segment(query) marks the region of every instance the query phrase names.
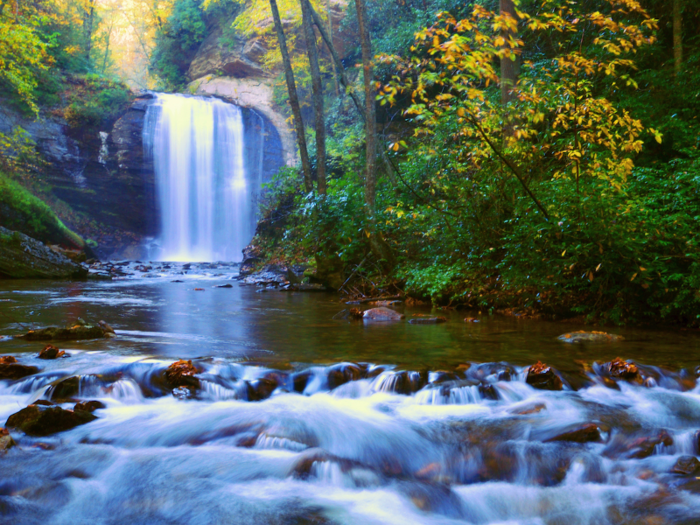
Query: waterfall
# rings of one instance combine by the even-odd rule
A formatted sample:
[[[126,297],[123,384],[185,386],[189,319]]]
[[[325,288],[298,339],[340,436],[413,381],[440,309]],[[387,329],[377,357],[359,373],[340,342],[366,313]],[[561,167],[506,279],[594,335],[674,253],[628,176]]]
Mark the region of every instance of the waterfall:
[[[144,152],[153,160],[160,211],[161,231],[154,259],[173,261],[241,261],[241,251],[253,237],[255,226],[254,196],[260,189],[260,174],[256,168],[254,176],[247,176],[244,149],[244,131],[242,110],[237,106],[212,98],[165,94],[158,94],[156,100],[147,110],[143,134]]]

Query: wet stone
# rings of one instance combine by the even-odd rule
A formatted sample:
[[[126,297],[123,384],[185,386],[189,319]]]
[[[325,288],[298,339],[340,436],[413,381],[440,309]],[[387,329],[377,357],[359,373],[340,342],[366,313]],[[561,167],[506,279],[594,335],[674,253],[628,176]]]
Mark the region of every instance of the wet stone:
[[[24,338],[29,341],[48,341],[52,340],[67,341],[103,338],[108,337],[107,333],[102,327],[77,324],[68,328],[49,327],[37,330],[31,330],[22,336],[17,336]]]
[[[564,334],[558,337],[558,340],[567,343],[609,343],[618,342],[624,340],[622,336],[596,331],[586,332],[588,331],[576,331]]]
[[[637,367],[634,363],[622,360],[622,359],[618,357],[606,365],[606,366],[612,378],[638,382],[642,381],[641,375]]]
[[[61,357],[66,356],[65,352],[50,344],[44,347],[40,352],[38,356],[41,359],[55,359]]]
[[[340,363],[329,368],[327,374],[328,386],[330,390],[332,390],[348,382],[358,380],[362,378],[363,372],[359,365],[352,363]]]
[[[14,361],[7,361],[3,362],[0,362],[0,380],[17,380],[30,375],[36,374],[40,370],[36,367],[19,364]],[[7,357],[13,360],[16,359],[11,356]]]
[[[183,387],[177,387],[172,390],[172,395],[177,399],[181,400],[185,400],[193,398],[193,394],[190,389]]]
[[[586,423],[575,428],[559,434],[554,437],[544,440],[544,442],[562,442],[560,441],[582,443],[600,441],[601,437],[600,431],[597,425],[592,423]]]
[[[376,308],[372,308],[363,312],[363,319],[367,320],[380,321],[399,321],[405,318],[405,315],[399,313],[395,311],[385,307],[380,307]]]
[[[268,378],[261,378],[247,382],[247,397],[248,401],[260,401],[269,398],[274,390],[278,387],[277,383],[274,379]]]
[[[411,324],[438,324],[447,322],[447,318],[440,316],[438,317],[415,318],[408,321]]]
[[[75,427],[97,419],[94,415],[86,411],[79,411],[65,410],[58,406],[53,406],[49,407],[34,405],[29,406],[10,416],[7,421],[5,426],[11,428],[17,428],[27,434],[34,436],[43,436],[71,429]]]
[[[180,387],[197,388],[199,387],[199,379],[194,376],[198,373],[198,369],[193,365],[191,360],[187,361],[183,360],[179,360],[168,366],[164,373],[164,375],[166,380],[172,388]]]
[[[700,468],[700,461],[694,456],[687,455],[679,457],[671,470],[672,473],[686,475],[690,475],[696,473]]]
[[[13,439],[9,432],[6,428],[0,428],[0,452],[5,452],[11,448],[16,444]]]
[[[85,411],[91,413],[98,409],[102,409],[107,408],[105,404],[99,401],[95,400],[91,400],[89,401],[83,401],[76,403],[74,407],[74,411]]]
[[[556,374],[552,368],[539,361],[529,368],[529,369],[526,381],[528,384],[537,389],[546,390],[562,390],[563,386],[561,379]]]

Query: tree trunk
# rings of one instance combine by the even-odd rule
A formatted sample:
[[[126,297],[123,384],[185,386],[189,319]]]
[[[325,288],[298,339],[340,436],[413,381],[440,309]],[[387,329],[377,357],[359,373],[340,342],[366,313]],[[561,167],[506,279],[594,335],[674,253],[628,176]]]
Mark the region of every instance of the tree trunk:
[[[500,63],[501,69],[501,79],[500,83],[502,104],[505,106],[514,98],[512,92],[513,88],[517,82],[518,66],[517,62],[508,57],[501,59]],[[499,0],[500,14],[503,17],[508,16],[516,19],[515,8],[513,0]],[[510,38],[515,38],[516,32],[504,29],[500,35],[508,42]],[[506,45],[503,47],[510,47]]]
[[[307,146],[305,137],[304,126],[301,115],[301,111],[289,54],[287,49],[285,36],[276,0],[269,0],[271,8],[279,45],[281,51],[290,104],[292,111],[304,178],[304,185],[307,193],[313,190],[310,165]]]
[[[317,163],[317,185],[319,194],[326,195],[326,142],[323,93],[316,41],[316,36],[313,28],[312,17],[308,0],[301,0],[302,14],[302,23],[304,31],[312,79],[313,100],[315,120]]]
[[[375,220],[376,182],[376,163],[377,141],[375,95],[373,80],[373,75],[371,45],[369,33],[366,23],[366,9],[364,0],[356,0],[356,5],[361,45],[365,96],[365,104],[366,152],[365,189],[365,204],[370,224],[373,225]]]
[[[330,0],[326,0],[326,4],[328,20],[328,29],[330,41],[332,42],[333,32],[333,25],[331,11],[331,5]],[[334,72],[333,78],[334,82],[335,92],[336,96],[340,96],[340,88],[338,79],[337,68],[335,62],[331,59],[331,66]]]
[[[84,25],[85,51],[85,56],[88,67],[89,67],[92,44],[92,39],[94,16],[95,0],[88,0],[88,7],[85,11]]]
[[[673,43],[674,65],[674,73],[677,78],[680,75],[682,66],[682,0],[673,0]]]

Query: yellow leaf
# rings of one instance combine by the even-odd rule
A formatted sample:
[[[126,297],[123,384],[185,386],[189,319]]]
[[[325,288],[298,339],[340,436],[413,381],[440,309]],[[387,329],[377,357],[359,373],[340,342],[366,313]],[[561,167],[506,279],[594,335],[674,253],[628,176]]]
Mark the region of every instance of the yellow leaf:
[[[637,273],[633,273],[635,274],[631,277],[630,282],[634,280],[638,274]]]
[[[646,268],[640,266],[639,268],[641,272],[642,270],[642,272],[646,271]]]
[[[595,271],[597,272],[600,268],[602,265],[602,263],[598,263],[600,264],[596,267]]]
[[[465,115],[465,111],[464,108],[458,108],[457,110],[457,114],[459,117],[463,117]]]
[[[593,272],[589,272],[588,274],[588,278],[591,283],[594,279],[594,275]]]
[[[566,252],[566,250],[564,250],[561,255],[562,257],[565,256]]]

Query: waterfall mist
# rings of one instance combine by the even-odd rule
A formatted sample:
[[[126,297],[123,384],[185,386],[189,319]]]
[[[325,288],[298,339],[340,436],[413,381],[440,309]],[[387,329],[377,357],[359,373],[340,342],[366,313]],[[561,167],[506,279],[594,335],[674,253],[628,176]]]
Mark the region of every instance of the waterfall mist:
[[[153,159],[160,212],[161,230],[153,255],[155,259],[173,261],[241,261],[241,251],[253,237],[255,226],[254,200],[261,185],[260,169],[247,170],[244,151],[245,135],[241,108],[214,98],[194,97],[182,95],[158,94],[157,99],[147,110],[143,136],[145,153]]]

